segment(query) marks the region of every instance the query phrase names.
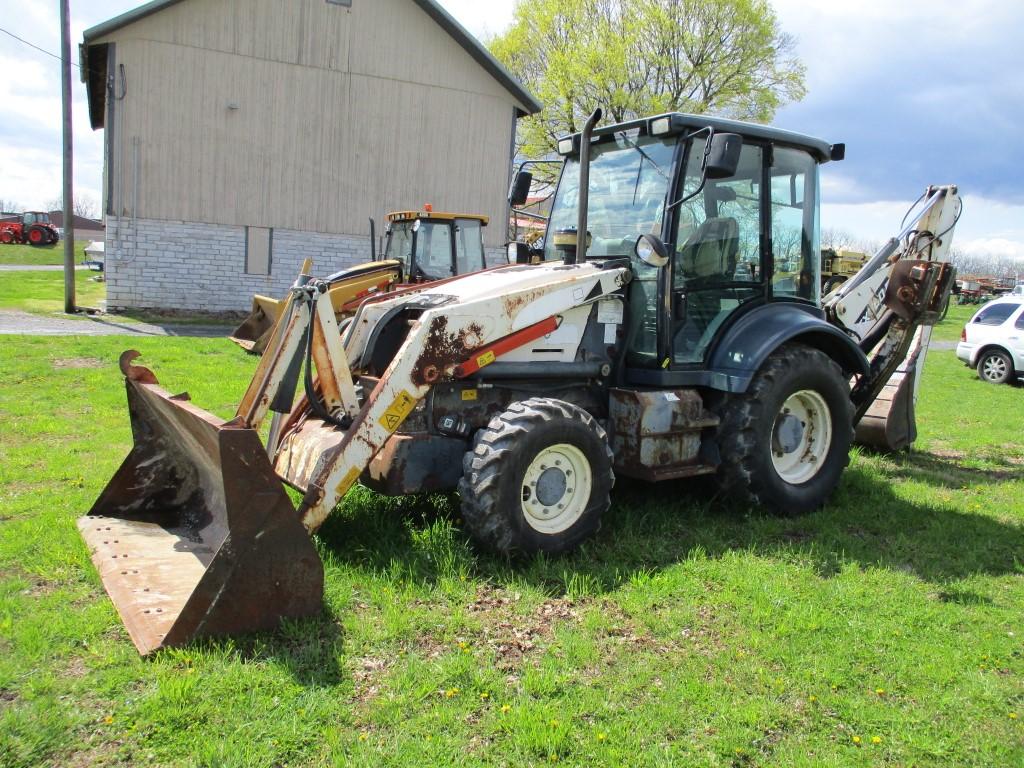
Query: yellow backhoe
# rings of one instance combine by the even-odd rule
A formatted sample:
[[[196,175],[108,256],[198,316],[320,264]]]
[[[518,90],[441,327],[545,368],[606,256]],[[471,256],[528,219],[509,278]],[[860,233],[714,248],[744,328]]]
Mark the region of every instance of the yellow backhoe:
[[[339,321],[353,313],[361,300],[375,293],[390,291],[400,286],[434,281],[486,268],[481,229],[488,224],[488,216],[477,214],[434,212],[429,204],[423,211],[401,211],[388,214],[382,260],[359,265],[339,272],[327,278],[330,299]],[[230,335],[231,340],[253,354],[263,354],[273,328],[287,303],[287,298],[280,299],[256,294],[250,313]],[[375,255],[376,249],[371,225],[371,250]]]

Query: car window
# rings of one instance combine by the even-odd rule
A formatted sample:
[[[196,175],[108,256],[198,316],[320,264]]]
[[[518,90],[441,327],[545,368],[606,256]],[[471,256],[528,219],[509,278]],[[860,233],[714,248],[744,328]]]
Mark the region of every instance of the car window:
[[[1015,328],[1019,330],[1024,330],[1024,311],[1018,317],[1015,324]]]
[[[1021,305],[1017,303],[1002,303],[990,305],[979,311],[972,321],[972,323],[992,326],[996,326],[1000,325],[1008,319]]]

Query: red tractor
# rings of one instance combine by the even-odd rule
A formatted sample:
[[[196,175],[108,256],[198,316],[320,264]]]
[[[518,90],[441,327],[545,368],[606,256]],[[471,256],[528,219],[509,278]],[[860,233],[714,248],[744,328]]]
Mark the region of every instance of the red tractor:
[[[49,214],[45,212],[26,212],[15,215],[11,218],[0,220],[0,243],[9,244],[29,244],[33,246],[42,246],[53,245],[59,241],[59,236],[57,231],[50,222]]]

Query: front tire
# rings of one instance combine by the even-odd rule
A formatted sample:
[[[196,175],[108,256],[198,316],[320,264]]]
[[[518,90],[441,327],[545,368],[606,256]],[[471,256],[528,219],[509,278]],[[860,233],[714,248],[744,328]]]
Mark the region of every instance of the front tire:
[[[822,351],[797,344],[783,346],[771,355],[756,374],[746,393],[726,399],[720,409],[721,422],[718,428],[718,443],[721,462],[718,474],[719,485],[726,494],[742,501],[766,506],[776,513],[787,515],[803,514],[821,506],[834,491],[849,460],[849,451],[853,436],[853,407],[847,382],[840,367]]]
[[[589,413],[571,403],[547,398],[533,398],[512,404],[476,434],[473,449],[465,454],[463,477],[458,485],[466,528],[482,546],[501,554],[542,552],[557,553],[570,550],[599,529],[601,515],[608,509],[614,478],[611,453],[605,431]]]
[[[1008,382],[1014,373],[1013,362],[1009,355],[1001,350],[988,350],[980,356],[977,365],[977,372],[980,379],[993,384],[1003,384]]]

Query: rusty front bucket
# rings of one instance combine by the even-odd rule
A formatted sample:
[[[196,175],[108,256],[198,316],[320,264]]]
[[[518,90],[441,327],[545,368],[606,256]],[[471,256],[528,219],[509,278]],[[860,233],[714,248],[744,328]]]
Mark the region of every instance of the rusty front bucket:
[[[106,589],[138,650],[144,655],[163,647],[182,645],[199,636],[232,634],[274,627],[282,617],[301,617],[321,611],[324,570],[314,547],[274,471],[256,431],[216,417],[190,404],[187,395],[173,396],[160,388],[149,369],[130,365],[138,353],[130,350],[121,356],[121,368],[125,374],[134,448],[79,526]]]
[[[271,298],[258,295],[254,297],[251,312],[232,333],[229,338],[244,349],[254,354],[262,355],[265,350],[270,337],[276,323],[281,314],[284,302],[275,300]]]

